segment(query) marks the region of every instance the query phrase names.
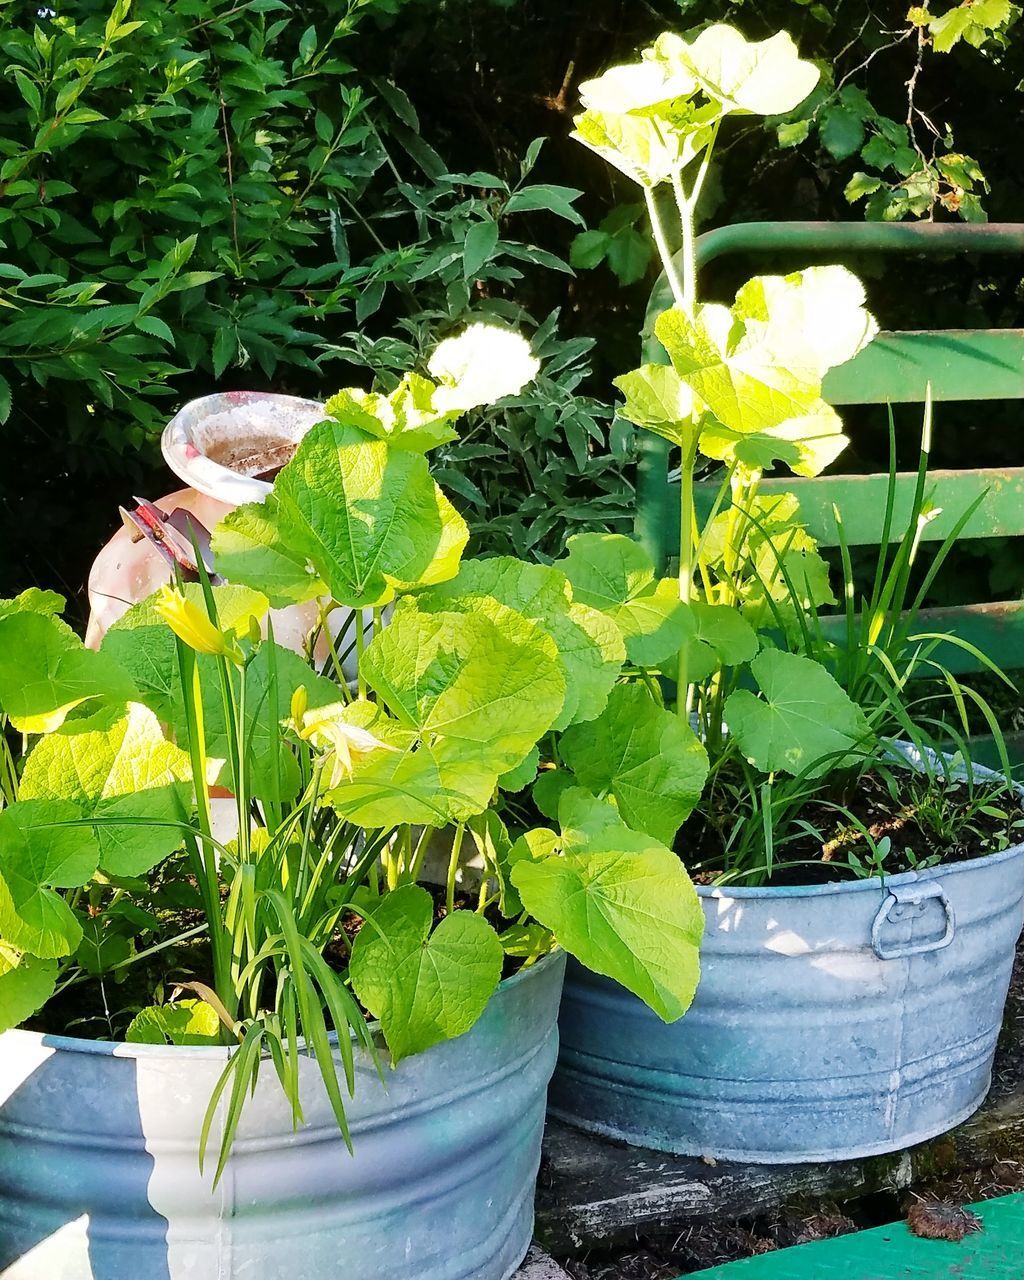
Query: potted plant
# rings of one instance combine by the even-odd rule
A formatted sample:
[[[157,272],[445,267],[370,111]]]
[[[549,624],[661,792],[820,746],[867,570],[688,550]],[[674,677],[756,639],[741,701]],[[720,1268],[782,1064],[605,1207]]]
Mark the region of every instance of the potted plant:
[[[1024,814],[1010,784],[942,751],[950,732],[936,708],[935,677],[965,729],[968,702],[997,729],[986,702],[951,676],[942,659],[955,638],[923,635],[914,618],[968,510],[927,572],[917,563],[921,527],[932,515],[927,496],[928,417],[910,520],[897,537],[894,470],[879,561],[863,592],[843,538],[843,607],[830,624],[822,615],[836,605],[826,565],[801,520],[795,496],[760,490],[763,473],[780,463],[801,476],[818,476],[847,443],[838,414],[821,398],[822,375],[856,355],[876,331],[857,278],[836,265],[749,280],[730,306],[699,303],[693,217],[721,124],[730,115],[782,115],[804,100],[819,76],[785,34],[751,44],[729,26],[715,25],[687,38],[666,33],[637,61],[584,84],[575,136],[642,186],[674,303],[654,325],[668,362],[644,365],[618,379],[622,417],[667,439],[680,456],[678,577],[660,578],[641,546],[622,536],[583,535],[572,540],[563,567],[576,599],[607,614],[625,633],[628,665],[599,718],[564,730],[545,759],[533,796],[542,813],[561,816],[585,795],[610,798],[629,828],[677,854],[694,874],[706,919],[702,981],[687,1017],[671,1027],[611,981],[570,968],[561,1017],[562,1049],[550,1103],[555,1114],[587,1129],[665,1151],[770,1162],[828,1160],[893,1150],[942,1132],[972,1112],[985,1096],[1024,907]],[[658,194],[665,186],[674,196],[682,248],[674,257]],[[527,864],[514,879],[532,909],[536,870]],[[696,478],[721,482],[701,509]]]
[[[510,837],[492,804],[499,791],[533,779],[543,736],[594,720],[604,710],[626,655],[621,630],[600,611],[575,599],[564,571],[512,560],[462,561],[468,530],[430,475],[425,452],[450,436],[462,410],[521,387],[537,368],[524,341],[504,330],[477,325],[437,348],[427,376],[410,372],[390,394],[348,390],[335,395],[263,501],[238,508],[213,532],[215,578],[171,585],[130,609],[91,652],[59,618],[60,597],[33,590],[0,605],[0,1268],[24,1278],[321,1277],[343,1265],[348,1280],[502,1280],[515,1270],[529,1244],[546,1086],[553,1066],[564,950],[614,976],[668,1017],[680,1013],[692,995],[702,914],[680,860],[625,825],[611,804],[581,795],[560,832]],[[269,608],[316,600],[318,622],[300,654],[275,642]],[[424,871],[433,831],[450,832],[441,884]],[[373,614],[373,636],[336,634],[332,618]],[[343,672],[349,645],[359,657],[355,682]]]

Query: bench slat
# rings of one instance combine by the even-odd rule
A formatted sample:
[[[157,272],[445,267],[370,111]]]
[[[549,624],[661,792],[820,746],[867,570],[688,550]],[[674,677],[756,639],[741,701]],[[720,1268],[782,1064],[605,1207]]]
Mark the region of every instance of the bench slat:
[[[961,533],[964,539],[1024,536],[1024,468],[930,471],[925,494],[942,511],[924,529],[922,541],[937,542],[944,539],[970,504],[980,495],[988,493]],[[878,545],[888,489],[887,475],[860,476],[830,476],[811,479],[788,476],[762,480],[759,493],[766,494],[793,492],[800,501],[802,518],[810,533],[826,548],[839,544],[832,503],[838,507],[847,543],[852,546]],[[916,474],[905,473],[898,477],[891,541],[898,541],[905,531],[916,484]],[[718,486],[712,483],[697,485],[698,513],[703,523],[710,511]],[[679,485],[672,485],[673,511],[678,509]]]
[[[934,401],[961,401],[1024,399],[1024,329],[957,330],[881,333],[853,360],[828,372],[823,385],[824,398],[836,405],[903,403],[923,403],[930,381]]]

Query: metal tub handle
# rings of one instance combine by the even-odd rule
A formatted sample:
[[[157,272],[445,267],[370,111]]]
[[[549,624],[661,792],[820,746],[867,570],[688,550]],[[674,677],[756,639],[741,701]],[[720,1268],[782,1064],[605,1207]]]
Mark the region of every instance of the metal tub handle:
[[[954,938],[956,927],[955,917],[952,905],[941,884],[935,880],[914,886],[889,888],[887,896],[874,918],[871,934],[872,948],[881,960],[890,960],[940,950],[948,946]],[[895,906],[920,906],[930,899],[937,899],[941,902],[945,916],[945,930],[943,935],[936,940],[887,946],[882,939],[882,932],[886,924],[891,921],[891,914]]]

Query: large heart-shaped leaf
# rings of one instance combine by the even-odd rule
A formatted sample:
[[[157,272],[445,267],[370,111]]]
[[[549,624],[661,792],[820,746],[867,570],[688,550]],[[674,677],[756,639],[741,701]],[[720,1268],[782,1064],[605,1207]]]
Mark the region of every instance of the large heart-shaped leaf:
[[[66,902],[54,889],[75,888],[86,884],[97,870],[100,852],[92,827],[80,822],[83,816],[78,808],[65,800],[22,800],[0,812],[0,935],[10,946],[48,960],[73,953],[83,937],[80,924]]]
[[[818,82],[821,73],[816,65],[800,58],[795,43],[787,32],[780,32],[764,41],[749,41],[735,28],[726,24],[714,24],[700,33],[694,41],[688,42],[673,33],[667,33],[658,39],[651,53],[666,66],[668,72],[691,75],[705,95],[717,105],[722,114],[784,115],[792,111],[806,99]]]
[[[470,911],[457,911],[445,917],[431,933],[434,905],[430,894],[420,886],[406,885],[386,895],[363,923],[353,946],[349,970],[353,988],[364,1006],[379,1020],[394,1062],[467,1032],[484,1011],[500,980],[504,953],[496,935],[483,918]]]
[[[23,799],[60,799],[73,801],[82,814],[95,818],[101,868],[110,874],[120,876],[142,876],[181,845],[181,831],[175,824],[187,818],[189,763],[185,753],[165,739],[155,714],[141,704],[129,704],[125,713],[107,710],[84,722],[70,721],[62,730],[43,737],[30,752],[25,765],[20,794]]]
[[[871,734],[863,712],[821,664],[803,656],[778,650],[765,650],[752,661],[749,667],[761,691],[761,697],[748,690],[737,690],[726,699],[725,716],[732,737],[751,764],[764,771],[819,776],[838,766],[844,753],[865,745]]]
[[[430,476],[427,460],[420,454],[389,448],[388,442],[368,436],[365,432],[329,419],[310,430],[294,457],[278,476],[275,488],[281,534],[292,554],[310,562],[337,601],[354,608],[385,603],[399,590],[443,581],[455,574],[468,534],[468,528]]]
[[[677,582],[669,579],[657,580],[652,563],[643,548],[624,535],[591,533],[576,535],[567,541],[568,555],[556,565],[564,571],[572,586],[574,599],[608,615],[623,633],[628,659],[641,666],[656,666],[680,649],[686,638],[686,622]]]
[[[708,755],[687,721],[659,706],[643,684],[622,684],[613,690],[604,713],[590,725],[573,727],[563,735],[561,752],[564,763],[573,771],[581,784],[595,794],[611,794],[623,819],[633,829],[645,832],[668,846],[697,803],[708,774]]]
[[[112,704],[123,704],[138,694],[127,672],[109,655],[88,650],[69,628],[55,618],[31,611],[17,611],[0,618],[0,707],[19,731],[31,734],[48,732],[59,727],[71,710],[89,700],[100,700]]]
[[[481,764],[502,774],[517,767],[560,714],[565,698],[565,682],[554,643],[539,625],[492,600],[487,612],[424,612],[411,599],[398,606],[390,624],[373,639],[363,656],[361,672],[405,728],[415,729],[420,735],[470,745]]]
[[[560,806],[563,853],[538,860],[523,858],[512,865],[511,878],[530,914],[552,931],[558,943],[589,968],[622,984],[645,1002],[665,1021],[674,1021],[688,1009],[699,981],[699,947],[704,925],[703,912],[695,890],[678,857],[655,839],[627,828],[612,807],[577,789],[565,793]]]
[[[335,809],[353,824],[370,829],[389,827],[399,824],[439,827],[461,822],[486,810],[494,795],[502,770],[488,762],[486,746],[453,739],[420,740],[416,731],[385,729],[378,722],[370,729],[395,750],[375,751],[356,763],[350,776],[337,783],[328,796]]]
[[[821,401],[821,380],[826,370],[849,359],[873,337],[877,326],[865,310],[862,284],[842,267],[814,268],[785,277],[757,277],[740,290],[732,308],[706,304],[694,318],[676,307],[665,312],[656,320],[656,334],[668,352],[677,374],[711,413],[709,456],[724,456],[728,446],[736,446],[735,436],[779,431],[790,446],[807,440],[803,453],[798,448],[795,459],[808,474],[834,456],[838,423]],[[821,437],[827,441],[814,449],[810,443]]]
[[[54,959],[42,959],[22,953],[0,941],[0,1033],[18,1026],[38,1011],[52,995],[56,985],[58,967]]]
[[[282,534],[275,495],[271,494],[262,502],[243,505],[228,514],[215,528],[212,535],[212,546],[217,572],[234,584],[246,584],[264,593],[273,608],[282,608],[327,594],[327,588],[305,558],[290,547]]]
[[[561,729],[570,724],[590,720],[599,715],[620,672],[626,654],[620,630],[605,614],[573,600],[568,580],[557,567],[525,563],[512,557],[496,557],[485,560],[464,561],[456,578],[419,598],[419,608],[427,610],[480,607],[488,611],[487,599],[493,599],[539,625],[555,643],[566,686],[565,703],[552,728]]]

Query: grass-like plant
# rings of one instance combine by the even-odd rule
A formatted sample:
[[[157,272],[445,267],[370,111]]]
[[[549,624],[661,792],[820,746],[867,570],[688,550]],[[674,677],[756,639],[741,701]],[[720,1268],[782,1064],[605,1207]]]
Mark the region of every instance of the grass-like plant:
[[[426,453],[454,436],[463,411],[521,388],[537,370],[526,343],[512,332],[483,325],[440,344],[426,376],[410,373],[388,394],[349,389],[333,397],[264,502],[236,509],[213,533],[214,568],[232,585],[171,584],[124,615],[93,653],[56,617],[60,598],[33,591],[0,604],[0,708],[25,745],[20,760],[5,749],[0,827],[0,1030],[41,1014],[42,1024],[143,1041],[235,1044],[207,1114],[204,1145],[218,1116],[224,1128],[217,1174],[223,1171],[246,1099],[260,1071],[273,1068],[300,1124],[299,1057],[312,1053],[343,1134],[357,1052],[376,1053],[375,1018],[393,1063],[472,1028],[508,968],[533,963],[558,945],[627,986],[669,1020],[683,1014],[694,992],[703,919],[693,886],[675,854],[628,826],[610,801],[578,789],[563,797],[558,828],[509,832],[494,807],[499,794],[534,780],[544,738],[595,722],[612,698],[626,654],[621,631],[606,615],[577,599],[563,570],[510,559],[462,560],[468,528],[430,474]],[[300,655],[275,640],[272,609],[314,600],[319,619]],[[428,859],[433,833],[447,830],[447,867],[435,874]],[[358,674],[350,684],[343,665],[352,649]]]

